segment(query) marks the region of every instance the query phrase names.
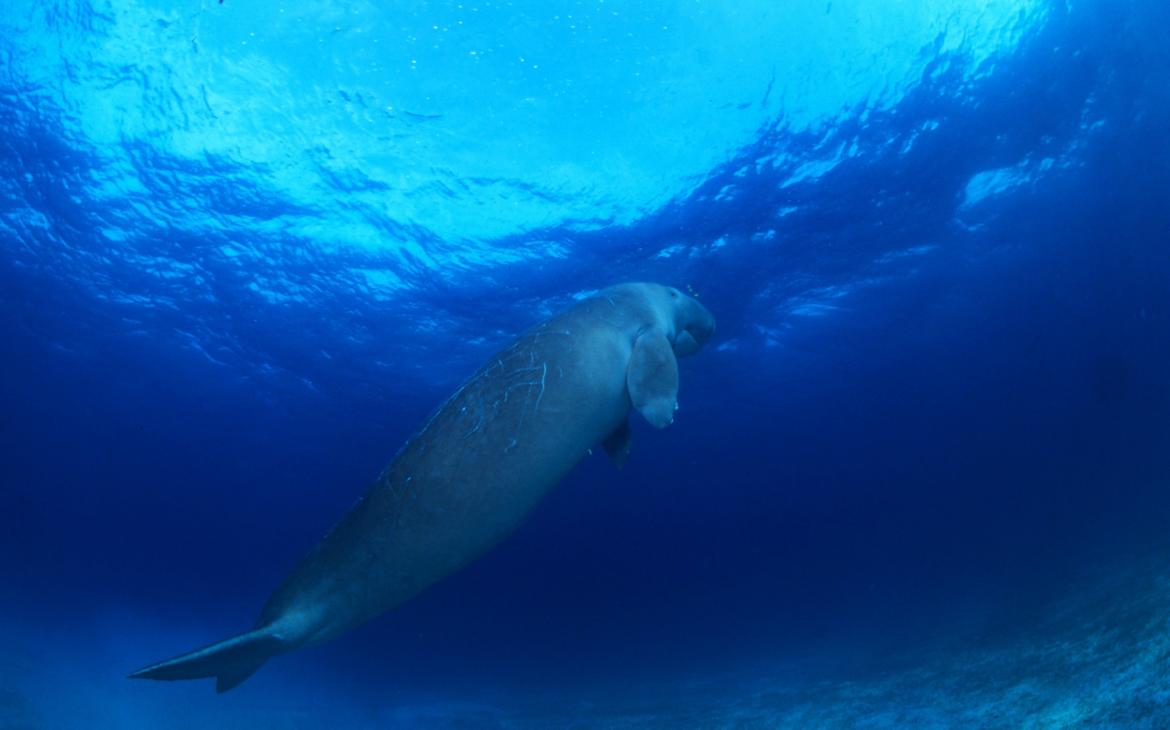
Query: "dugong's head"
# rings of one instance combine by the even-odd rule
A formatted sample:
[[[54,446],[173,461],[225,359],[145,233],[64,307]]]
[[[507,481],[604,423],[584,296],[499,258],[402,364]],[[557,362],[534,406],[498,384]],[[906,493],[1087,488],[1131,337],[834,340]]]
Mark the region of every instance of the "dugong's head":
[[[633,283],[608,288],[602,295],[602,301],[595,306],[603,313],[603,321],[610,326],[616,326],[630,336],[631,347],[625,374],[630,404],[656,428],[664,428],[672,423],[677,404],[679,381],[677,358],[693,354],[711,337],[715,328],[714,316],[693,297],[685,295],[676,288],[650,283]]]
[[[715,320],[711,312],[696,299],[672,287],[651,283],[641,284],[653,307],[659,314],[668,332],[673,335],[672,344],[676,356],[681,357],[693,354],[711,337],[715,329]]]

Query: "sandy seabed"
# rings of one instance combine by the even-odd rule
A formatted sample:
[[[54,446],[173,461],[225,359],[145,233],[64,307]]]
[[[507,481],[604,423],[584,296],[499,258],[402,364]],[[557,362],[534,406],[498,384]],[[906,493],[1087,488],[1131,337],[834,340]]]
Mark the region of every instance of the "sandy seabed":
[[[1039,618],[990,632],[978,631],[926,650],[902,652],[875,666],[834,679],[801,679],[790,667],[771,673],[766,666],[684,681],[649,683],[611,691],[561,689],[541,695],[496,693],[469,701],[435,695],[425,699],[395,694],[350,693],[340,686],[312,682],[310,668],[294,679],[299,688],[273,678],[219,697],[207,683],[158,684],[126,681],[120,670],[135,666],[130,653],[142,652],[141,623],[98,624],[73,637],[41,627],[31,630],[6,620],[0,632],[0,730],[142,728],[527,728],[571,727],[628,728],[848,728],[964,727],[979,728],[1170,728],[1170,560],[1157,559],[1098,572],[1045,609]],[[174,646],[176,637],[157,632],[149,641]]]

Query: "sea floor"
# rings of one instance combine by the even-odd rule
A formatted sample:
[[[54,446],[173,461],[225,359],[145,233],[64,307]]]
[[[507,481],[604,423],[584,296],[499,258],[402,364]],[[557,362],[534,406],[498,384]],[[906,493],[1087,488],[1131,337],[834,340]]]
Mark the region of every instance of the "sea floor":
[[[140,623],[95,623],[75,634],[6,621],[0,632],[0,730],[52,728],[275,728],[604,728],[706,727],[711,728],[839,728],[971,727],[986,728],[1170,728],[1170,560],[1158,559],[1099,569],[1025,621],[996,620],[923,648],[890,653],[834,677],[803,678],[789,656],[782,667],[755,663],[751,667],[666,682],[623,683],[620,689],[602,684],[519,692],[493,690],[474,697],[444,697],[439,690],[424,699],[392,691],[353,690],[311,679],[312,665],[294,678],[292,687],[270,678],[217,697],[209,684],[130,682],[122,675],[142,652]],[[176,636],[159,633],[151,641],[174,646]]]

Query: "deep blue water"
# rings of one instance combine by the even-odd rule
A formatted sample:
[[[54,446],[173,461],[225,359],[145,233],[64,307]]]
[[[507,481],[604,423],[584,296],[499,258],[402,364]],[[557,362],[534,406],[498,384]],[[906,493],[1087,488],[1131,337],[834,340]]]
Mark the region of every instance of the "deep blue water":
[[[14,0],[0,11],[0,728],[273,727],[1166,727],[1170,722],[1170,245],[1170,6],[1155,0],[648,2],[281,3]],[[720,322],[716,340],[682,364],[679,415],[664,432],[634,418],[634,454],[625,470],[591,455],[501,547],[405,606],[330,644],[277,658],[234,692],[217,697],[208,683],[127,682],[127,671],[248,628],[270,590],[343,513],[440,402],[512,336],[601,286],[643,278],[692,289]]]

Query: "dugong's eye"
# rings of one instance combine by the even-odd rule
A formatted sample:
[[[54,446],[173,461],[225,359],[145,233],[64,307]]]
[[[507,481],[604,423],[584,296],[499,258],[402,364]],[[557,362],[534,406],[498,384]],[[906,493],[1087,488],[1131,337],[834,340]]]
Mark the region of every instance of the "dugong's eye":
[[[681,295],[677,289],[671,288],[670,290],[670,294],[673,298],[677,298]]]

